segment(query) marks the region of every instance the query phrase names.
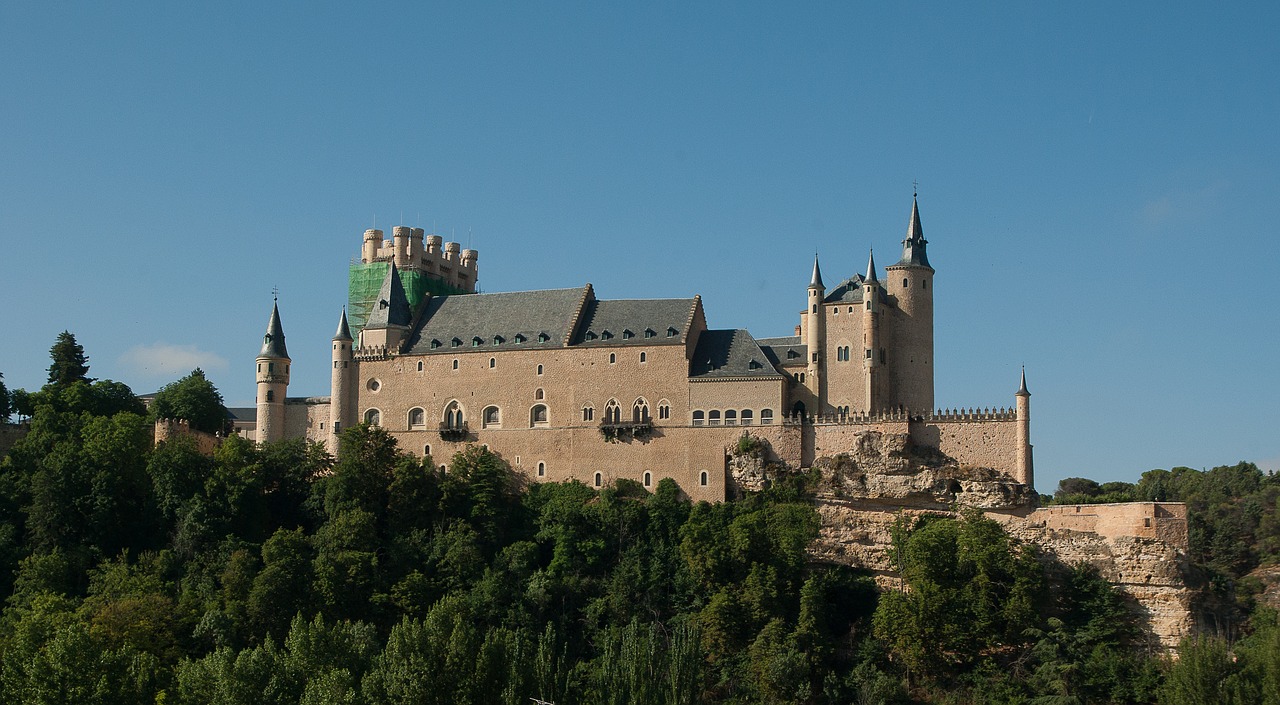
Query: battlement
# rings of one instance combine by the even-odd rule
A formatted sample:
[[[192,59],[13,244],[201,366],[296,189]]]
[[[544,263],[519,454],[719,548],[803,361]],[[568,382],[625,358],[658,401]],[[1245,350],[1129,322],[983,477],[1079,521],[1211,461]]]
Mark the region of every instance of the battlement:
[[[1139,538],[1156,539],[1175,546],[1185,547],[1187,543],[1186,505],[1182,503],[1158,502],[1132,502],[1128,503],[1069,505],[1053,505],[1037,509],[1026,518],[1031,525],[1054,529],[1093,533],[1108,539],[1125,538]]]
[[[400,271],[421,272],[463,293],[475,293],[478,276],[478,251],[471,249],[462,249],[458,242],[444,242],[439,235],[426,235],[423,229],[397,226],[393,228],[393,239],[383,240],[383,230],[371,229],[364,231],[361,263],[393,262]]]
[[[862,425],[901,422],[970,422],[1017,421],[1016,409],[1007,408],[962,408],[960,409],[940,409],[920,415],[904,409],[892,409],[873,412],[855,411],[844,413],[813,415],[798,413],[781,414],[781,423],[785,425],[811,424],[816,425]]]

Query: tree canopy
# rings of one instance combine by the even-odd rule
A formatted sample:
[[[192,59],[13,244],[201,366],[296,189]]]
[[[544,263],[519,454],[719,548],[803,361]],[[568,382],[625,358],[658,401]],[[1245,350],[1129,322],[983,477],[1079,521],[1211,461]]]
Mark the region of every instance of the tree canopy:
[[[181,419],[188,421],[191,428],[210,433],[226,431],[228,419],[222,396],[200,368],[196,368],[188,375],[161,388],[150,405],[153,418]]]
[[[52,362],[49,368],[48,384],[59,386],[67,386],[83,380],[88,381],[87,374],[89,370],[88,359],[82,346],[77,343],[75,335],[65,330],[58,335],[56,341],[49,351]]]

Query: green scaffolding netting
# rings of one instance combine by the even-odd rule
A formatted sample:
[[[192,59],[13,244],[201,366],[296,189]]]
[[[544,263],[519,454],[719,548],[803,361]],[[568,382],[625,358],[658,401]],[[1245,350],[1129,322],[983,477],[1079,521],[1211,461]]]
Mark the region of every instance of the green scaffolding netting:
[[[375,303],[390,266],[389,262],[351,264],[349,271],[348,321],[355,336],[365,326]],[[423,300],[429,296],[460,294],[465,292],[423,272],[400,269],[398,273],[412,311],[416,313]]]

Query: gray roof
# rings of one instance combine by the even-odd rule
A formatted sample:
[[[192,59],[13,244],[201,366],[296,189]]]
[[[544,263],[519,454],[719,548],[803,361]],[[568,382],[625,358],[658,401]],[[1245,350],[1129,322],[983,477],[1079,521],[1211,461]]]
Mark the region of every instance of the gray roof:
[[[397,268],[393,262],[389,268],[376,300],[365,325],[365,329],[376,329],[394,326],[409,326],[411,322],[411,309],[403,285],[399,277]]]
[[[285,338],[279,316],[277,303],[273,301],[273,308],[264,339],[258,358],[289,359],[285,343]]]
[[[683,334],[695,305],[695,298],[683,299],[613,300],[591,300],[583,314],[583,320],[573,344],[587,346],[677,344],[683,341]]]
[[[257,415],[257,411],[256,407],[226,407],[227,417],[234,422],[249,423],[256,422]]]
[[[337,341],[351,341],[353,340],[348,323],[345,306],[343,307],[339,323],[335,335],[332,340]]]
[[[808,288],[813,288],[824,289],[819,266],[818,256],[815,252],[815,257],[811,281]]]
[[[788,337],[764,338],[755,340],[773,365],[778,366],[800,364],[807,364],[807,346],[802,343],[799,336],[792,336]]]
[[[745,329],[732,330],[706,330],[701,333],[690,364],[690,377],[709,378],[742,377],[777,378],[781,376],[762,349]]]
[[[863,275],[855,275],[843,281],[828,293],[824,300],[825,303],[843,302],[852,303],[861,303],[863,300],[862,286],[866,280]]]
[[[917,200],[913,196],[913,206],[907,233],[903,243],[903,257],[893,266],[917,266],[932,269],[928,261],[926,249],[927,242],[924,238],[919,215]]]
[[[425,302],[421,322],[410,343],[407,354],[446,353],[460,349],[507,347],[516,345],[532,347],[562,347],[571,333],[570,328],[588,287],[520,292],[454,295],[431,297]]]

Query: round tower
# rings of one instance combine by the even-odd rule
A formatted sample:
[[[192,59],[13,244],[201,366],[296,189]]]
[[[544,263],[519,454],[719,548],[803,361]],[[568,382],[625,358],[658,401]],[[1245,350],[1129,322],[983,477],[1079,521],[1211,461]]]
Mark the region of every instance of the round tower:
[[[412,232],[412,228],[405,226],[395,226],[393,230],[394,261],[398,267],[405,268],[409,261],[409,245]]]
[[[816,253],[813,271],[807,291],[806,323],[804,327],[804,340],[807,350],[807,361],[805,385],[817,400],[813,413],[820,414],[825,413],[826,401],[823,368],[825,364],[823,353],[826,345],[826,326],[824,305],[825,289],[821,277],[818,259]]]
[[[893,343],[891,373],[895,399],[891,403],[903,405],[909,411],[924,413],[934,409],[933,279],[934,270],[929,263],[919,215],[917,199],[913,195],[913,207],[900,261],[886,268],[885,291],[893,296],[897,302],[893,333]]]
[[[1030,443],[1030,394],[1026,386],[1025,367],[1022,372],[1020,387],[1016,394],[1016,429],[1015,438],[1017,458],[1015,480],[1034,489],[1032,447]]]
[[[273,301],[273,308],[262,346],[256,360],[257,403],[256,438],[259,443],[279,441],[284,437],[285,423],[285,401],[290,374],[290,360],[288,356],[277,303]]]
[[[362,262],[367,264],[376,261],[378,250],[381,246],[383,241],[383,231],[376,229],[367,229],[364,233],[363,237],[362,256]]]
[[[442,241],[442,236],[432,234],[425,237],[425,243],[427,255],[440,256]]]
[[[332,359],[330,413],[330,432],[327,439],[327,445],[331,453],[337,453],[338,435],[341,431],[354,423],[354,383],[356,373],[352,347],[353,343],[344,306],[337,329],[332,341]]]
[[[882,384],[882,345],[880,328],[881,318],[881,286],[877,277],[873,254],[870,252],[867,270],[862,286],[863,300],[863,329],[865,337],[863,354],[864,372],[864,409],[869,412],[880,411],[883,403]]]
[[[421,228],[413,228],[411,232],[408,255],[410,264],[420,265],[424,252],[424,241],[425,231]]]

